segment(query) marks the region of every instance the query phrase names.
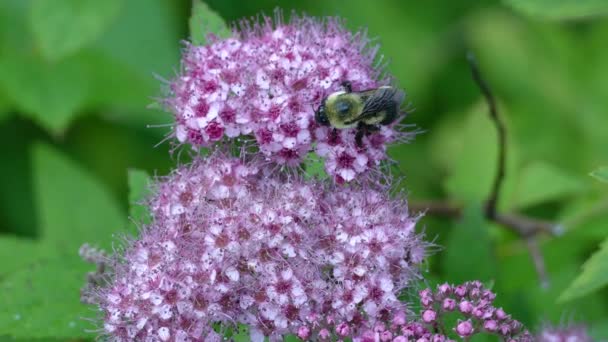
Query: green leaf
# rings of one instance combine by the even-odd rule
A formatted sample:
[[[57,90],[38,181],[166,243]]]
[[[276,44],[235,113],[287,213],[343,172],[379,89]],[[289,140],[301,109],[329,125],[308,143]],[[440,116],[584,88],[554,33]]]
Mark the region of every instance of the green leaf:
[[[602,242],[600,249],[596,252],[584,263],[582,272],[559,297],[559,301],[567,301],[586,295],[603,287],[608,284],[608,238]]]
[[[496,267],[496,261],[488,231],[490,228],[483,216],[483,210],[481,205],[477,203],[465,207],[461,220],[453,225],[448,237],[441,261],[443,272],[449,282],[459,283],[476,279],[487,282],[495,279],[497,274]]]
[[[587,244],[582,244],[570,231],[562,236],[549,239],[538,239],[538,245],[541,250],[549,283],[548,289],[540,286],[539,275],[529,251],[526,247],[526,241],[516,239],[502,245],[498,251],[500,278],[496,283],[498,296],[496,306],[502,306],[508,312],[528,326],[538,326],[545,322],[561,322],[564,312],[585,312],[585,321],[591,324],[595,319],[608,317],[608,313],[602,293],[596,293],[580,299],[567,302],[558,302],[559,296],[580,273],[580,265],[579,256],[588,249]]]
[[[589,65],[595,75],[603,63],[598,62],[591,64],[585,50],[584,39],[562,25],[545,23],[544,25],[500,11],[487,10],[467,19],[467,40],[478,58],[481,69],[497,96],[504,102],[507,111],[500,111],[509,124],[508,131],[509,141],[519,147],[520,160],[545,160],[561,167],[570,166],[570,171],[577,173],[588,168],[590,157],[596,164],[598,155],[590,155],[589,140],[605,141],[605,134],[600,135],[601,123],[606,121],[606,115],[599,115],[600,111],[588,111],[594,101],[587,98],[587,80],[581,77],[581,66]],[[566,145],[563,140],[564,135],[579,143]],[[581,103],[590,104],[581,111]],[[539,137],[541,127],[543,132],[550,132]],[[589,134],[592,126],[597,133]]]
[[[305,176],[309,179],[326,179],[328,176],[325,170],[325,161],[319,156],[315,153],[307,153],[305,164],[305,169],[306,171]]]
[[[37,228],[37,222],[34,208],[33,189],[30,177],[24,177],[31,173],[31,162],[29,154],[32,140],[39,135],[39,129],[20,120],[10,120],[0,125],[0,136],[4,140],[0,145],[0,155],[9,162],[3,164],[0,168],[0,195],[0,231],[7,233],[10,232],[22,236],[35,237]]]
[[[76,255],[79,247],[84,243],[102,243],[102,247],[110,247],[113,233],[123,231],[126,226],[123,214],[118,206],[117,202],[95,178],[61,153],[48,145],[38,144],[33,146],[33,178],[38,215],[41,226],[41,235],[45,243],[51,243],[60,247],[69,255]]]
[[[3,90],[21,112],[52,132],[56,134],[62,133],[69,123],[83,106],[87,99],[90,85],[87,75],[86,66],[78,58],[69,58],[55,64],[47,64],[34,55],[27,53],[20,53],[16,51],[8,52],[0,57],[0,90]]]
[[[92,318],[97,314],[79,301],[79,290],[84,284],[86,271],[91,268],[78,257],[78,248],[87,241],[108,248],[114,232],[120,231],[125,225],[123,214],[116,203],[97,180],[54,148],[43,144],[36,144],[33,148],[33,179],[35,187],[35,200],[41,224],[40,241],[4,237],[0,239],[0,256],[4,261],[0,270],[0,300],[8,310],[0,310],[0,334],[24,339],[41,338],[68,338],[93,337],[84,330],[95,328],[82,317]]]
[[[509,6],[523,14],[544,19],[560,20],[577,19],[589,17],[594,17],[608,14],[608,3],[604,0],[502,0]]]
[[[49,60],[55,61],[74,53],[100,36],[103,32],[112,22],[119,12],[122,0],[106,0],[102,1],[94,0],[33,0],[30,7],[29,18],[29,26],[42,55]]]
[[[10,105],[11,107],[10,101],[2,91],[0,91],[0,123],[2,123],[5,119],[9,118],[11,114],[10,109]]]
[[[439,129],[434,142],[432,155],[440,163],[444,164],[449,175],[445,180],[444,187],[452,197],[465,202],[483,201],[490,193],[494,180],[498,163],[498,142],[495,124],[489,119],[487,104],[483,101],[473,107],[471,111],[466,113],[459,125],[455,127],[446,121],[447,127]],[[517,149],[508,139],[507,144],[507,154],[506,177],[501,198],[507,198],[506,190],[510,189],[514,167],[518,156]],[[506,118],[506,113],[501,112],[501,117]]]
[[[101,61],[93,76],[96,81],[94,94],[96,103],[112,105],[110,120],[126,123],[140,127],[150,124],[166,123],[170,116],[162,111],[146,109],[154,97],[160,94],[160,83],[154,76],[155,74],[168,79],[174,77],[176,68],[179,64],[180,40],[184,39],[182,30],[183,22],[182,13],[177,10],[176,2],[161,0],[127,0],[120,14],[108,30],[91,48],[92,55],[102,56],[105,61]],[[162,138],[167,129],[156,129],[150,132]]]
[[[55,258],[53,259],[42,259],[28,267],[22,268],[4,279],[0,284],[0,298],[3,308],[0,312],[0,334],[8,334],[14,337],[27,339],[51,337],[64,338],[91,337],[85,330],[93,328],[92,324],[82,319],[84,317],[92,318],[96,315],[90,308],[80,303],[79,296],[79,290],[84,282],[87,265],[75,258]]]
[[[158,81],[154,79],[154,73],[168,77],[173,77],[175,69],[179,61],[182,18],[176,12],[175,2],[160,0],[129,0],[124,3],[124,7],[117,19],[93,47],[97,51],[117,62],[121,63],[137,71],[141,77],[149,81],[154,87],[158,87]],[[155,94],[147,94],[151,96]]]
[[[585,189],[584,184],[581,180],[571,175],[548,163],[538,161],[530,164],[523,168],[520,173],[514,200],[516,207],[523,208],[566,197],[578,194]]]
[[[603,166],[605,167],[601,167],[594,171],[590,173],[591,176],[597,179],[602,182],[607,183],[608,183],[608,166]]]
[[[191,16],[189,20],[189,25],[191,40],[196,45],[205,45],[208,41],[209,34],[212,34],[220,38],[226,38],[230,36],[231,32],[224,21],[219,14],[209,8],[207,4],[200,0],[193,0]]]
[[[37,260],[43,255],[45,251],[41,250],[37,241],[28,239],[25,239],[6,235],[8,236],[0,236],[0,260],[4,260],[0,265],[0,283],[10,274],[26,267]]]
[[[145,200],[149,194],[150,186],[150,178],[146,171],[134,169],[128,170],[129,196],[129,212],[131,220],[136,224],[148,224],[150,221],[150,215],[146,206],[143,205]]]

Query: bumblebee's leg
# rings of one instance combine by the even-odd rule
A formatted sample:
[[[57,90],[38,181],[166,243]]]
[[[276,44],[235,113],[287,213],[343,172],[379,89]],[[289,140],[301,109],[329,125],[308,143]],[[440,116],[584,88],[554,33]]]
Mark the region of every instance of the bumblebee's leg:
[[[366,135],[370,135],[372,133],[376,132],[380,130],[380,126],[376,125],[365,125],[366,127]]]
[[[361,122],[360,122],[358,126],[357,127],[357,132],[355,138],[356,143],[359,148],[363,148],[362,144],[363,144],[362,140],[364,136],[368,136],[371,134],[380,130],[380,127],[377,125],[368,125]]]
[[[356,145],[358,148],[362,148],[363,146],[362,139],[364,135],[367,135],[367,131],[366,126],[363,122],[359,122],[358,126],[357,124],[355,139]]]
[[[336,128],[334,128],[331,130],[330,137],[330,142],[335,142],[338,138],[338,132]]]
[[[365,133],[363,129],[357,129],[357,131],[355,137],[356,146],[359,148],[362,148],[363,146],[362,139]]]
[[[341,85],[347,93],[351,93],[352,91],[352,85],[350,81],[343,81],[341,84]]]

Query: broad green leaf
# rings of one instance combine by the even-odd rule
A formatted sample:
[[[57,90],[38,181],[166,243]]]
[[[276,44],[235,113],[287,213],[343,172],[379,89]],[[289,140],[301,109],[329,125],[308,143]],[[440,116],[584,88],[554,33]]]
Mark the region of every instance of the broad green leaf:
[[[90,337],[91,333],[86,333],[85,330],[94,328],[90,322],[83,320],[84,317],[93,318],[96,314],[91,308],[80,303],[79,290],[85,281],[85,273],[89,266],[76,258],[68,257],[60,257],[51,259],[42,259],[28,267],[24,267],[8,276],[0,284],[0,298],[3,308],[0,312],[0,334],[6,334],[18,338],[44,338],[48,337],[65,338]]]
[[[590,173],[591,176],[597,179],[602,182],[607,183],[608,183],[608,167],[606,166],[602,167],[601,167],[594,171]]]
[[[444,187],[452,197],[468,202],[473,201],[485,201],[490,192],[496,175],[496,170],[498,163],[498,141],[495,124],[489,118],[486,102],[481,102],[465,115],[460,126],[454,127],[448,132],[448,128],[440,129],[444,134],[440,136],[435,136],[436,140],[432,146],[435,157],[440,163],[444,163],[449,176],[444,181]],[[514,178],[513,173],[518,155],[514,144],[507,139],[507,154],[506,177],[500,200],[508,198],[507,193]],[[506,115],[501,113],[504,121]]]
[[[37,241],[6,235],[7,236],[2,235],[0,238],[0,260],[3,260],[0,264],[0,283],[2,283],[7,276],[14,272],[28,267],[32,263],[39,259],[46,251],[41,249]]]
[[[506,311],[530,327],[538,326],[547,321],[558,322],[563,321],[564,312],[584,312],[586,321],[591,322],[595,319],[607,317],[608,311],[600,292],[586,297],[564,303],[556,301],[560,295],[577,276],[580,272],[580,263],[578,259],[581,253],[587,250],[587,246],[578,242],[569,232],[562,236],[549,239],[539,238],[538,242],[543,258],[549,283],[549,288],[541,288],[539,277],[525,241],[517,239],[507,244],[502,245],[498,254],[499,266],[501,274],[500,279],[496,282],[498,296],[496,305],[504,307]]]
[[[104,108],[102,114],[113,113],[112,120],[134,123],[141,127],[151,123],[167,123],[168,117],[158,111],[153,112],[145,108],[159,92],[161,82],[154,79],[154,72],[168,76],[179,60],[179,22],[175,19],[175,3],[158,0],[128,0],[119,15],[97,41],[67,57],[55,62],[48,62],[37,52],[29,38],[29,30],[26,26],[26,6],[18,6],[24,2],[12,0],[7,7],[5,2],[0,3],[0,68],[3,76],[0,80],[0,90],[20,114],[31,118],[49,131],[59,136],[76,116],[88,109]],[[162,136],[165,131],[157,128],[158,135]]]
[[[79,247],[85,243],[102,244],[102,247],[108,247],[114,233],[123,232],[126,226],[125,218],[116,201],[96,179],[56,149],[48,145],[38,144],[33,147],[33,178],[38,215],[41,226],[41,237],[45,243],[51,243],[62,248],[66,255],[76,255]]]
[[[2,123],[5,119],[9,118],[11,114],[10,109],[10,105],[11,107],[10,101],[2,91],[0,91],[0,123]]]
[[[150,83],[154,89],[158,89],[160,82],[154,78],[155,73],[168,78],[174,76],[174,71],[179,65],[180,40],[183,39],[180,28],[183,23],[178,15],[174,2],[162,0],[129,0],[124,2],[124,5],[118,17],[107,30],[92,47],[96,51],[127,67],[138,72],[139,76]],[[152,92],[149,97],[156,96]]]
[[[13,119],[0,124],[0,136],[3,142],[0,146],[0,154],[5,161],[0,168],[0,195],[0,232],[11,233],[32,238],[36,236],[37,222],[34,206],[32,181],[29,175],[31,171],[31,161],[29,156],[31,141],[39,136],[39,129],[20,120]]]
[[[144,203],[149,194],[151,184],[150,183],[150,178],[146,171],[140,170],[132,169],[128,171],[129,195],[129,212],[131,220],[137,225],[150,223],[150,215]]]
[[[560,222],[567,231],[571,231],[576,238],[585,241],[592,241],[594,244],[601,240],[608,235],[608,192],[603,196],[598,198],[596,194],[590,192],[586,194],[578,196],[567,203],[560,212],[556,222]]]
[[[14,263],[7,263],[2,270],[2,280],[0,284],[0,294],[3,305],[10,310],[0,310],[0,336],[5,334],[18,338],[65,338],[92,337],[85,329],[95,328],[82,317],[94,318],[97,314],[88,307],[80,303],[79,290],[84,284],[86,270],[91,268],[77,256],[79,247],[87,241],[108,248],[114,232],[123,231],[125,224],[123,216],[116,203],[99,183],[85,171],[54,148],[43,144],[36,144],[32,149],[34,171],[35,199],[41,224],[40,238],[37,242],[6,238],[0,239],[0,248],[6,261],[12,253],[21,253],[25,255]]]
[[[503,0],[505,4],[522,13],[530,16],[545,19],[563,20],[574,19],[579,19],[589,17],[595,17],[608,14],[608,3],[604,0]]]
[[[576,195],[585,189],[583,181],[571,175],[548,163],[538,161],[530,164],[525,167],[519,172],[517,188],[514,198],[515,206],[519,208],[523,208],[566,197]]]
[[[133,68],[120,61],[118,61],[100,51],[89,49],[79,54],[80,59],[85,66],[88,79],[93,80],[94,84],[90,85],[90,91],[87,98],[87,104],[91,106],[104,107],[133,110],[144,110],[150,101],[151,96],[156,94],[157,88],[156,84],[152,85],[151,80],[141,74]]]
[[[154,77],[159,74],[161,78],[170,79],[175,76],[175,70],[179,65],[180,40],[187,38],[182,35],[183,20],[175,2],[162,0],[127,0],[120,14],[107,31],[91,48],[92,55],[103,56],[106,61],[99,66],[94,76],[98,83],[95,89],[97,96],[94,100],[100,103],[109,103],[113,110],[106,113],[110,119],[143,127],[148,124],[163,124],[171,121],[169,115],[160,110],[145,109],[154,99],[162,94],[161,89],[165,84]],[[157,129],[153,130],[161,139],[168,129]]]
[[[212,34],[220,38],[226,38],[230,36],[231,32],[224,21],[219,14],[209,8],[209,6],[200,0],[192,0],[192,11],[189,23],[190,34],[192,42],[196,45],[207,45],[209,35]]]
[[[8,52],[0,56],[0,90],[5,92],[22,114],[26,115],[55,134],[63,133],[69,123],[84,105],[88,97],[90,86],[86,66],[77,58],[69,58],[55,64],[47,64],[35,56],[28,53]]]
[[[577,71],[584,62],[575,64],[571,62],[578,60],[582,47],[580,42],[561,26],[554,24],[541,26],[527,20],[495,11],[484,11],[468,19],[467,40],[476,54],[482,71],[496,95],[505,105],[501,110],[504,117],[509,124],[508,133],[510,141],[518,147],[521,160],[531,160],[542,159],[560,166],[567,162],[573,165],[584,165],[582,159],[586,153],[583,145],[563,143],[563,137],[568,136],[580,142],[586,141],[585,122],[600,122],[593,117],[581,114],[581,95],[585,93],[582,89]]]
[[[29,26],[42,55],[49,60],[56,61],[75,52],[101,35],[106,28],[110,25],[119,12],[122,0],[106,0],[102,1],[94,0],[32,0],[29,15]]]
[[[448,282],[459,283],[475,279],[485,282],[495,280],[498,273],[496,269],[496,262],[491,241],[489,235],[490,226],[484,218],[481,204],[472,204],[465,208],[461,219],[451,227],[445,248],[442,252],[442,259],[441,263],[443,272]]]
[[[0,342],[66,342],[66,340],[65,339],[55,338],[38,338],[35,339],[31,338],[16,338],[9,336],[0,336]],[[79,339],[76,341],[80,342],[85,341],[89,341],[87,340],[83,340]]]
[[[584,296],[592,292],[604,287],[608,284],[608,238],[602,242],[599,250],[592,255],[585,263],[583,266],[583,271],[561,295],[559,299],[561,301],[565,301]]]

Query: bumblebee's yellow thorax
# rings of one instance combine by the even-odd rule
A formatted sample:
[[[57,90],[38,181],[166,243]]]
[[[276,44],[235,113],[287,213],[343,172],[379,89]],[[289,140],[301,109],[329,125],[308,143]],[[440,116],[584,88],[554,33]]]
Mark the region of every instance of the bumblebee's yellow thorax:
[[[361,112],[363,108],[363,99],[356,93],[349,93],[342,91],[341,91],[330,94],[327,98],[325,105],[326,113],[332,127],[339,128],[339,129],[346,128],[356,127],[358,123],[348,123],[357,117]]]

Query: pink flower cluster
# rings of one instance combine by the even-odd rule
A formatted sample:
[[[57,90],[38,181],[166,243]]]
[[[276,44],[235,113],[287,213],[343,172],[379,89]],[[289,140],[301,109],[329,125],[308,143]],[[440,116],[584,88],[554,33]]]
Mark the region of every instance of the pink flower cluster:
[[[533,340],[530,334],[519,321],[515,320],[501,308],[496,308],[492,305],[496,295],[484,287],[480,281],[471,281],[457,286],[453,286],[446,283],[438,286],[435,292],[428,288],[419,293],[422,306],[420,321],[428,327],[435,327],[441,325],[443,316],[452,312],[458,312],[465,320],[459,320],[453,330],[459,337],[466,338],[478,333],[486,333],[498,335],[505,341],[518,341],[525,342]],[[441,330],[447,333],[448,328],[443,326]]]
[[[389,341],[398,342],[417,341],[442,342],[455,341],[448,336],[456,336],[467,340],[472,336],[479,333],[493,334],[499,336],[503,341],[516,342],[530,342],[534,340],[527,330],[517,321],[513,319],[501,309],[491,306],[496,295],[486,288],[478,281],[473,281],[456,286],[445,284],[439,285],[435,293],[427,288],[419,293],[422,308],[416,320],[407,320],[404,312],[399,312],[386,323],[378,323],[373,329],[365,331],[362,335],[353,337],[354,342],[366,342]],[[453,328],[446,326],[446,316],[457,312],[465,318],[458,321]]]
[[[278,13],[275,22],[265,16],[262,23],[245,21],[241,25],[240,33],[235,32],[234,37],[216,41],[206,46],[188,45],[183,56],[183,72],[170,84],[171,92],[165,102],[175,117],[174,135],[180,143],[188,143],[197,146],[209,146],[226,137],[253,136],[260,150],[269,161],[290,166],[299,165],[310,151],[314,151],[326,160],[326,171],[340,181],[351,181],[356,175],[375,167],[386,157],[386,143],[408,139],[410,134],[397,131],[393,125],[384,127],[363,139],[363,146],[359,147],[355,145],[355,129],[340,130],[338,135],[329,134],[330,128],[317,125],[314,119],[314,112],[324,97],[340,89],[340,82],[350,81],[355,91],[373,88],[390,83],[389,79],[381,76],[382,70],[373,66],[378,46],[371,46],[363,31],[353,34],[344,28],[338,19],[330,18],[321,21],[308,17],[293,17],[289,23],[284,23]]]
[[[384,192],[363,185],[326,188],[320,183],[309,182],[271,172],[259,164],[225,156],[218,152],[206,158],[197,160],[190,166],[180,167],[156,186],[156,193],[149,203],[154,222],[143,230],[140,238],[127,247],[122,261],[116,263],[111,284],[98,290],[97,297],[104,315],[104,331],[116,341],[200,341],[215,338],[210,325],[216,321],[228,325],[242,323],[250,326],[252,341],[261,341],[267,335],[274,341],[282,340],[282,334],[293,333],[307,339],[356,334],[405,309],[396,295],[417,276],[417,265],[424,259],[425,245],[413,229],[418,218],[409,216],[406,203],[399,199],[389,199]]]
[[[536,339],[537,342],[589,342],[593,341],[592,337],[588,333],[586,327],[583,325],[569,325],[571,326],[558,327],[554,327],[548,326],[544,327],[538,335]]]

